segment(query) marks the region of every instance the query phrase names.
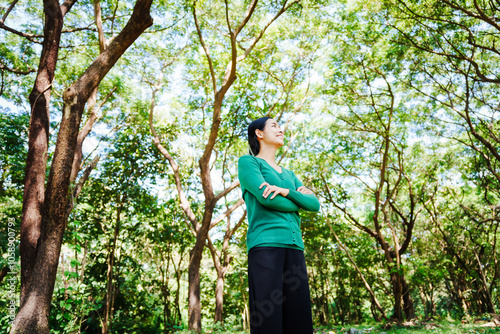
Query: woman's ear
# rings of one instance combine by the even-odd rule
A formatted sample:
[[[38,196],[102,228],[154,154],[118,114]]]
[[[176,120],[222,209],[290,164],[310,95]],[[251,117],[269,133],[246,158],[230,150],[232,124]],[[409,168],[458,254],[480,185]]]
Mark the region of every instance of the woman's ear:
[[[255,133],[258,139],[259,138],[263,138],[263,135],[261,130],[256,129]]]

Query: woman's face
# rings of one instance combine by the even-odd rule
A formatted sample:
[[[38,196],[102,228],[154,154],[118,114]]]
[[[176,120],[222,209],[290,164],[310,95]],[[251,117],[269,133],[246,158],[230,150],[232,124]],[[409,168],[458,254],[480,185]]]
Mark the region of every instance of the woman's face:
[[[274,144],[278,147],[284,146],[284,134],[279,125],[275,120],[271,118],[266,121],[265,126],[263,130],[256,130],[257,136],[261,142],[272,145]]]

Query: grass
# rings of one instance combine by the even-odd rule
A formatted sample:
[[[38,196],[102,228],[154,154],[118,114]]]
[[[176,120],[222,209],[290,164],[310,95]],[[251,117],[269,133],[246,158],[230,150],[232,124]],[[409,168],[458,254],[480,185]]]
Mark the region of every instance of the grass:
[[[404,334],[442,334],[446,333],[453,334],[487,334],[500,333],[500,327],[486,327],[482,326],[487,322],[468,324],[463,324],[460,322],[447,320],[438,322],[420,322],[404,326],[390,326],[380,324],[372,325],[353,325],[335,326],[328,328],[321,328],[315,329],[315,334]],[[225,334],[233,333],[240,334],[249,334],[249,331],[244,331],[236,326],[227,325],[225,326],[215,325],[217,326],[206,326],[202,333]],[[193,334],[190,331],[185,330],[175,333],[182,334]]]
[[[390,327],[383,325],[336,326],[328,329],[321,329],[314,334],[347,334],[345,333],[354,334],[396,334],[418,334],[416,333],[441,334],[447,333],[452,334],[487,334],[500,333],[500,327],[487,327],[481,326],[486,322],[473,324],[463,324],[459,322],[447,321],[443,321],[439,322],[422,322],[410,325],[402,326],[395,325]]]

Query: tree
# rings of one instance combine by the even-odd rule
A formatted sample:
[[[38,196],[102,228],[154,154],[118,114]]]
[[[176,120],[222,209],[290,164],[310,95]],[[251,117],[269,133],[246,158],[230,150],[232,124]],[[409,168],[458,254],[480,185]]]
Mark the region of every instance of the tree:
[[[497,109],[499,74],[497,68],[491,65],[499,54],[496,35],[500,28],[494,17],[499,5],[491,1],[459,1],[447,0],[438,2],[428,1],[423,4],[399,0],[387,3],[389,25],[399,32],[397,46],[406,50],[411,65],[409,73],[405,80],[410,88],[425,99],[421,104],[437,106],[429,110],[443,124],[449,125],[436,130],[441,136],[451,138],[464,145],[466,154],[472,158],[471,172],[465,178],[474,180],[484,191],[484,206],[495,207],[498,202],[498,186],[500,179],[497,171],[500,158],[497,148],[499,143]],[[483,259],[482,250],[475,254],[459,255],[452,242],[454,232],[446,232],[441,229],[440,233],[452,255],[466,272],[466,276],[473,275],[480,285],[475,288],[483,292],[479,297],[487,307],[480,312],[495,312],[491,294],[492,288],[487,286],[485,274],[482,268]],[[467,216],[472,217],[471,224],[482,230],[484,222],[496,221],[494,210],[485,215],[484,209],[463,203],[460,211]],[[461,256],[469,258],[477,267],[473,270]],[[465,313],[470,308],[461,302]],[[432,217],[437,217],[435,210],[430,210]],[[475,238],[472,233],[470,236],[472,243]],[[457,284],[454,284],[456,290],[461,291]],[[455,293],[456,297],[462,293]]]
[[[57,2],[46,0],[44,6],[46,15],[44,44],[39,69],[40,75],[37,79],[31,100],[34,106],[31,123],[30,140],[26,171],[24,212],[23,217],[36,217],[28,222],[23,220],[21,227],[22,235],[31,236],[30,240],[22,237],[22,250],[36,245],[35,251],[25,257],[30,259],[30,265],[22,267],[25,276],[39,278],[35,285],[30,279],[25,279],[23,287],[24,291],[20,309],[11,331],[21,333],[49,333],[48,316],[62,240],[68,217],[68,205],[67,194],[69,190],[71,172],[80,124],[84,107],[90,96],[108,71],[112,68],[123,53],[152,22],[149,13],[151,0],[137,1],[132,15],[128,23],[103,53],[91,64],[80,78],[64,92],[63,115],[51,167],[45,189],[45,169],[48,138],[48,90],[51,86],[56,65],[64,14],[71,8],[74,2],[68,2],[60,6]]]
[[[206,144],[202,149],[203,153],[199,159],[200,178],[204,199],[204,207],[201,219],[197,218],[191,207],[183,189],[178,165],[170,153],[161,143],[160,138],[156,132],[152,121],[155,103],[154,94],[151,109],[150,126],[153,137],[153,141],[163,155],[169,162],[173,170],[181,206],[189,220],[196,237],[196,243],[190,253],[188,310],[189,316],[189,329],[201,331],[200,275],[200,265],[203,251],[213,219],[214,210],[219,200],[228,194],[239,185],[236,181],[215,195],[212,182],[210,161],[221,128],[223,102],[229,90],[237,78],[237,64],[245,59],[254,48],[272,23],[298,1],[289,2],[285,1],[279,6],[265,3],[264,8],[274,11],[274,16],[261,28],[258,23],[249,24],[251,19],[257,20],[255,13],[258,1],[254,0],[246,6],[246,10],[241,19],[234,19],[238,12],[243,12],[244,5],[237,3],[234,8],[235,14],[230,15],[230,9],[227,1],[223,4],[219,3],[212,8],[206,8],[207,14],[217,18],[223,26],[227,26],[227,31],[229,35],[229,47],[225,42],[217,43],[215,36],[219,35],[219,31],[215,29],[210,36],[209,40],[222,50],[222,54],[229,55],[229,61],[224,68],[219,61],[215,62],[210,51],[210,47],[205,41],[203,26],[200,24],[198,3],[194,2],[192,9],[193,20],[200,45],[203,49],[208,63],[208,71],[211,81],[211,89],[214,101],[209,102],[213,105],[212,120]],[[247,47],[242,46],[240,35],[248,25],[250,26],[247,38],[252,35],[253,39]],[[227,216],[243,203],[239,201],[223,214]],[[222,78],[217,75],[218,71],[224,72]],[[238,46],[242,49],[242,53],[238,56]],[[220,13],[224,13],[221,18]]]
[[[325,196],[328,202],[338,209],[351,224],[375,240],[383,253],[392,288],[392,295],[394,299],[394,312],[392,316],[396,321],[415,318],[415,311],[404,269],[403,256],[409,249],[415,225],[422,210],[423,197],[431,184],[432,178],[427,182],[416,181],[432,173],[432,168],[428,170],[413,167],[407,156],[417,152],[412,150],[409,155],[406,136],[407,130],[400,128],[410,116],[403,103],[399,101],[398,82],[392,79],[398,75],[398,65],[385,64],[380,61],[385,50],[384,41],[377,38],[384,30],[376,31],[371,30],[364,37],[348,39],[351,32],[347,31],[347,38],[340,45],[342,51],[339,57],[333,58],[340,67],[332,73],[329,92],[346,108],[334,114],[341,124],[336,133],[337,138],[331,145],[329,157],[337,168],[341,170],[346,181],[334,185],[340,189],[334,192],[328,175],[324,176]],[[362,214],[351,209],[356,201],[371,201]],[[347,56],[368,45],[367,52],[359,53],[347,61]],[[348,193],[347,188],[353,189]]]

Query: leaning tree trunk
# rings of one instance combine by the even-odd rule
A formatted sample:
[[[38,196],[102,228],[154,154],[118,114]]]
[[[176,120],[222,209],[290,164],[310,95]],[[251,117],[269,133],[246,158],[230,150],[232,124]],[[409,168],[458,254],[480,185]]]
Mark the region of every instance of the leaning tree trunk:
[[[38,241],[42,219],[42,207],[44,202],[45,182],[49,132],[49,107],[52,84],[58,58],[58,54],[64,14],[69,11],[74,1],[66,2],[61,8],[57,0],[44,0],[44,10],[45,16],[44,37],[38,70],[34,85],[29,97],[31,109],[31,114],[28,139],[28,152],[25,171],[23,202],[20,236],[21,278],[21,304],[23,303],[36,259]]]
[[[133,13],[128,23],[110,45],[106,51],[99,55],[96,59],[76,82],[63,93],[64,103],[62,117],[52,164],[49,175],[43,204],[41,229],[36,257],[31,276],[38,278],[27,286],[24,299],[12,326],[11,333],[31,333],[42,334],[49,333],[49,326],[48,321],[51,301],[54,288],[59,257],[64,233],[67,222],[68,195],[73,159],[82,115],[86,102],[92,92],[125,51],[142,33],[152,22],[150,11],[152,0],[138,0],[134,7]]]

